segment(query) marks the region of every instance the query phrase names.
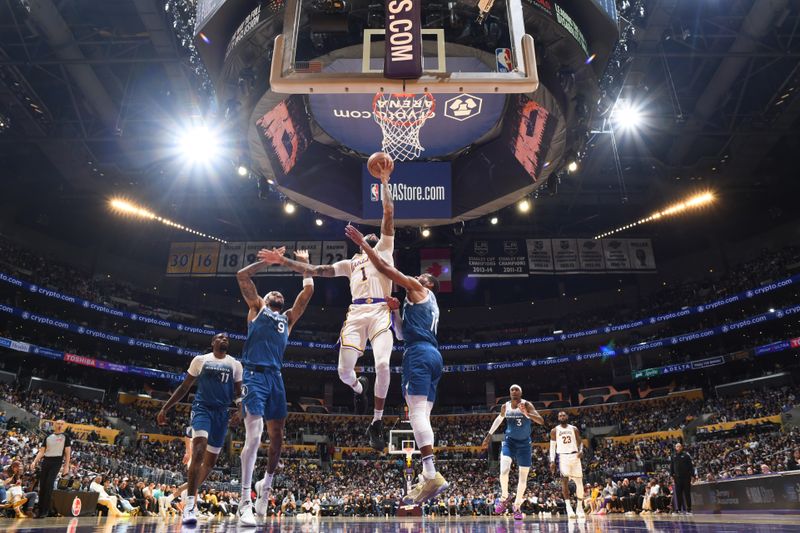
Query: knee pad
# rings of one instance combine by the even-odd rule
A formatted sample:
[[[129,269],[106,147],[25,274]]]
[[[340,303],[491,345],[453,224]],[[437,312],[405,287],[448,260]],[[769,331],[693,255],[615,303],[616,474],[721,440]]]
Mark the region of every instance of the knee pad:
[[[512,461],[511,457],[501,455],[500,462],[500,475],[508,475],[510,472]]]

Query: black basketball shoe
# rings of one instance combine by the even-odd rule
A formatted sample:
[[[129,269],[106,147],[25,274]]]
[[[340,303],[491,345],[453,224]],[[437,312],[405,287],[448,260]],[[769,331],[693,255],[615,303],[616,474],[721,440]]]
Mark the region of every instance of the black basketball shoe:
[[[382,452],[386,446],[383,432],[384,428],[382,420],[376,420],[369,425],[367,433],[369,437],[371,447],[377,451]]]
[[[368,406],[368,393],[369,381],[367,377],[361,375],[358,379],[362,386],[362,393],[358,394],[354,392],[354,410],[355,414],[365,414],[367,410]]]

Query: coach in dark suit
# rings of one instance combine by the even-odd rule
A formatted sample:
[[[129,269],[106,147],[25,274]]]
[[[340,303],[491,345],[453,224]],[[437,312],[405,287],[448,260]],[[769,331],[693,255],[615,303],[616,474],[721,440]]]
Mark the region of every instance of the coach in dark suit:
[[[675,507],[674,511],[678,513],[692,513],[691,496],[691,482],[694,475],[695,471],[692,459],[690,455],[684,451],[682,443],[675,444],[675,452],[671,458],[670,468],[670,472],[674,480],[675,502]]]

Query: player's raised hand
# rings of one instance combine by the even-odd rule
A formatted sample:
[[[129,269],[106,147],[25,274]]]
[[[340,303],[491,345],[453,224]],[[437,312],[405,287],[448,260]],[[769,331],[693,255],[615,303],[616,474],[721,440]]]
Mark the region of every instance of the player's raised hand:
[[[390,160],[386,162],[380,162],[378,166],[380,170],[380,178],[381,182],[385,184],[389,182],[391,174],[394,168],[394,162]]]
[[[352,225],[348,224],[345,228],[345,233],[348,238],[358,246],[361,247],[367,246],[364,236],[359,230]]]
[[[300,262],[308,264],[310,263],[309,258],[309,254],[308,250],[296,250],[294,253],[296,259]]]
[[[162,408],[157,414],[157,415],[156,419],[159,426],[165,426],[167,423],[166,413]]]
[[[270,264],[279,264],[282,258],[285,253],[285,247],[281,247],[279,248],[265,249],[261,249],[257,254],[257,258],[261,261]]]

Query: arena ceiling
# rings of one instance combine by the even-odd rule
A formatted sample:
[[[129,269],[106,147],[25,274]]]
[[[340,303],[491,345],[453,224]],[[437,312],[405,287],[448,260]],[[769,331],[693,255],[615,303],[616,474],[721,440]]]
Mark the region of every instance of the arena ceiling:
[[[800,34],[800,6],[787,0],[648,0],[626,56],[622,96],[640,103],[647,123],[640,132],[616,136],[616,151],[599,114],[580,170],[553,178],[537,195],[533,215],[508,216],[504,231],[583,235],[605,230],[697,189],[714,188],[744,210],[763,212],[790,208],[794,190],[794,155],[800,147]],[[0,155],[5,184],[14,206],[48,205],[48,198],[60,200],[50,205],[66,209],[118,194],[127,194],[173,213],[201,212],[224,224],[219,229],[232,237],[257,231],[259,218],[244,215],[272,208],[278,199],[259,200],[255,181],[236,179],[234,165],[198,180],[185,175],[170,159],[164,138],[184,117],[214,109],[198,92],[194,67],[176,37],[162,0],[1,0],[0,7]],[[307,216],[279,222],[283,228],[308,225]],[[467,231],[486,231],[485,219],[468,223]]]

